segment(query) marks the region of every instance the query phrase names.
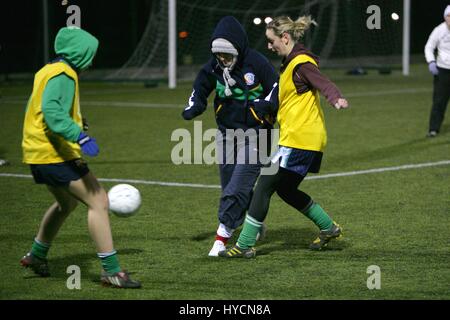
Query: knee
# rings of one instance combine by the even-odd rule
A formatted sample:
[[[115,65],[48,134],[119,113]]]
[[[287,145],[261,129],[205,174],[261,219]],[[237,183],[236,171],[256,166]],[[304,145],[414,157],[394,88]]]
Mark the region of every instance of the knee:
[[[109,209],[109,201],[107,193],[102,188],[101,192],[98,192],[95,196],[93,200],[93,202],[91,206],[94,209],[96,209],[104,211],[108,211]]]
[[[287,201],[294,195],[297,190],[295,187],[295,189],[284,186],[279,186],[276,191],[278,196],[285,201]]]
[[[69,200],[63,203],[58,203],[59,209],[62,214],[68,214],[75,210],[78,205],[78,201],[76,199],[72,198],[69,199]]]

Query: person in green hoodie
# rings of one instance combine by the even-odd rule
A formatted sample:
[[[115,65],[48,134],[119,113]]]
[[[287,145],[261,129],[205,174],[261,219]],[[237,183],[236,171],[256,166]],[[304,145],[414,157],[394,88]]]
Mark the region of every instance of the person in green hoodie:
[[[47,64],[35,74],[32,92],[27,105],[24,122],[22,146],[24,163],[29,164],[35,183],[45,184],[56,200],[45,213],[30,251],[20,261],[22,266],[32,269],[36,274],[45,277],[50,275],[47,260],[47,255],[51,244],[65,220],[81,201],[88,209],[88,227],[102,265],[101,282],[106,285],[123,288],[138,288],[142,285],[137,281],[131,279],[128,273],[121,269],[113,243],[108,211],[108,194],[89,169],[86,162],[80,155],[96,156],[100,151],[95,139],[86,134],[86,128],[80,111],[78,74],[91,65],[99,44],[98,40],[88,32],[76,27],[65,27],[59,30],[55,40],[56,58]]]

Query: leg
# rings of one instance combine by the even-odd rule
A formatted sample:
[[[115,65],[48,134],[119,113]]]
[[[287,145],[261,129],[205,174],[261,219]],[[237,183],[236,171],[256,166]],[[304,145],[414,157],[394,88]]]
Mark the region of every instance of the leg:
[[[450,96],[450,90],[448,89],[450,86],[450,70],[439,68],[439,74],[434,77],[433,84],[433,103],[431,112],[430,117],[429,128],[429,132],[435,131],[437,133],[439,132],[442,122],[443,122],[447,106]]]
[[[47,186],[50,192],[52,193],[56,200],[56,202],[48,209],[43,218],[36,238],[41,242],[49,244],[52,242],[63,223],[70,213],[77,207],[78,201],[69,194],[63,187],[59,187]]]
[[[90,234],[96,246],[97,252],[102,253],[110,252],[114,251],[113,243],[109,219],[108,208],[108,198],[106,192],[91,172],[90,172],[80,179],[71,182],[68,188],[69,193],[85,204],[88,208],[88,226]]]
[[[219,252],[225,250],[225,246],[232,235],[235,229],[241,225],[244,219],[244,215],[249,205],[254,184],[260,172],[260,165],[254,165],[236,164],[229,182],[222,193],[218,213],[220,223],[217,232],[214,244],[208,255],[211,256],[217,256]]]
[[[32,247],[30,252],[22,258],[20,262],[22,266],[32,269],[36,274],[45,277],[50,275],[47,263],[47,254],[50,248],[51,243],[56,236],[60,228],[68,216],[76,207],[78,203],[71,195],[67,193],[64,187],[54,187],[48,186],[49,191],[54,195],[56,201],[46,212],[41,222],[37,235],[33,242]]]
[[[327,230],[331,228],[333,224],[332,220],[324,210],[320,206],[320,205],[314,202],[309,195],[298,189],[299,185],[304,178],[303,176],[295,172],[280,168],[281,182],[278,186],[277,193],[285,202],[301,212],[318,226],[320,230]]]
[[[72,195],[84,203],[88,208],[88,226],[90,234],[96,246],[97,254],[101,260],[104,271],[101,276],[101,280],[104,285],[109,285],[122,288],[141,288],[140,282],[131,279],[127,273],[121,270],[113,243],[108,211],[108,198],[106,192],[91,172],[90,172],[78,180],[72,181],[67,189]]]
[[[241,138],[238,138],[233,147],[236,151],[235,164],[234,169],[228,183],[223,190],[219,211],[219,221],[229,228],[235,229],[241,225],[243,221],[245,213],[249,207],[255,183],[260,173],[261,165],[258,161],[257,145],[257,136],[253,135]]]
[[[276,190],[280,181],[280,170],[274,175],[262,175],[260,176],[255,188],[251,203],[249,208],[248,215],[256,220],[261,222],[265,220],[268,212],[271,198],[273,194]]]
[[[244,219],[244,215],[249,206],[252,195],[252,191],[256,181],[260,172],[260,165],[258,164],[253,165],[249,164],[237,164],[234,170],[231,178],[227,186],[223,191],[219,208],[219,221],[229,228],[231,229],[235,229],[241,225]]]
[[[301,212],[311,204],[312,200],[310,196],[302,191],[298,190],[298,187],[305,177],[301,175],[283,168],[279,168],[280,179],[282,182],[277,185],[277,193],[280,197],[285,202],[296,209]]]
[[[222,192],[219,203],[218,217],[219,219],[219,225],[217,229],[214,243],[208,255],[212,257],[217,257],[219,251],[225,250],[225,246],[229,238],[233,235],[234,229],[224,224],[221,220],[221,207],[224,196],[224,192],[232,177],[236,165],[234,145],[231,140],[226,138],[227,137],[221,134],[216,139],[218,146],[219,153],[218,156],[221,160],[219,164],[219,168]]]
[[[256,242],[257,235],[261,229],[263,222],[264,221],[268,211],[271,197],[275,191],[280,180],[279,172],[274,175],[264,175],[260,176],[255,188],[255,190],[252,198],[247,216],[244,223],[242,231],[235,246],[225,251],[220,251],[219,256],[227,258],[237,258],[239,257],[252,258],[257,254],[253,247]]]

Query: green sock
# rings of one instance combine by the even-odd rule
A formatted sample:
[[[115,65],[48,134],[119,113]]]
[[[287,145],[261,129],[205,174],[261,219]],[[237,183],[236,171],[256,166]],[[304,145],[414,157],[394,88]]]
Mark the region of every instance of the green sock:
[[[333,224],[332,220],[319,204],[315,203],[312,204],[312,205],[307,208],[304,212],[302,212],[305,216],[312,220],[319,228],[321,230],[327,230],[331,228]]]
[[[241,249],[247,249],[254,246],[256,242],[256,238],[258,233],[260,230],[263,223],[258,221],[252,217],[248,215],[247,215],[244,223],[243,228],[238,239],[237,244]]]
[[[114,251],[107,253],[97,253],[98,256],[101,260],[102,266],[105,271],[109,274],[111,275],[117,272],[120,272],[121,270],[118,259],[117,254],[117,253],[114,249]]]
[[[31,251],[32,255],[42,259],[46,259],[47,255],[48,252],[50,248],[50,244],[45,243],[40,241],[35,238],[32,245]]]

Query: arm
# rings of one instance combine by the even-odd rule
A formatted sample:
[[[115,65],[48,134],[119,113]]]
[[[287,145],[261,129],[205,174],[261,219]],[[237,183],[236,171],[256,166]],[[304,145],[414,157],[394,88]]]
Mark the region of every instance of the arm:
[[[195,80],[192,93],[190,97],[187,105],[182,113],[183,118],[186,120],[190,120],[201,114],[206,110],[207,104],[207,98],[214,88],[214,84],[211,80],[209,76],[205,65],[202,69],[197,76]]]
[[[296,67],[293,74],[294,82],[298,93],[300,94],[310,90],[311,87],[318,89],[331,105],[335,106],[339,99],[343,98],[341,93],[334,83],[322,74],[316,66],[311,63],[305,63]]]
[[[437,48],[439,40],[438,36],[438,32],[437,28],[435,28],[432,33],[431,33],[425,46],[424,53],[425,51],[425,58],[427,62],[428,63],[435,62],[436,59],[435,54],[435,49]]]
[[[265,119],[268,123],[274,125],[279,106],[279,100],[278,96],[279,90],[278,84],[279,83],[275,82],[270,92],[263,100],[259,99],[255,99],[253,102],[255,111],[260,117]]]
[[[273,124],[275,120],[278,109],[278,76],[273,66],[268,59],[261,55],[261,66],[259,69],[258,77],[259,77],[263,90],[264,99],[255,99],[252,103],[255,111],[260,118],[264,118],[269,124]]]
[[[99,149],[95,139],[90,137],[82,131],[82,130],[73,120],[69,114],[72,107],[73,100],[75,95],[75,81],[63,73],[48,81],[43,94],[42,103],[42,111],[44,116],[44,120],[51,131],[61,136],[65,139],[72,142],[77,142],[81,147],[84,154],[91,156],[97,156]]]
[[[438,30],[436,27],[431,34],[425,46],[425,58],[429,66],[429,71],[434,75],[436,75],[440,72],[437,68],[436,62],[435,51],[437,47],[439,42]]]
[[[73,120],[69,114],[72,107],[73,100],[75,95],[75,84],[74,80],[64,74],[61,74],[49,80],[44,91],[42,101],[42,110],[45,122],[50,130],[55,133],[62,136],[65,139],[72,142],[76,142],[78,139],[82,130]]]

